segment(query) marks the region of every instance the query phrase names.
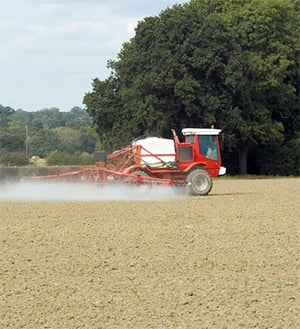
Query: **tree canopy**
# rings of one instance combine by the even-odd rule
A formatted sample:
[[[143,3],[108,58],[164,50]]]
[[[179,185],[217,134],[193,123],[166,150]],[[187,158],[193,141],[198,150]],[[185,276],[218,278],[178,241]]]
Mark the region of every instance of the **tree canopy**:
[[[140,135],[160,135],[167,138],[171,128],[181,129],[188,126],[206,127],[213,124],[224,131],[223,147],[224,161],[235,167],[232,159],[236,159],[239,173],[247,173],[247,159],[256,159],[254,152],[273,149],[282,151],[287,143],[293,143],[296,153],[299,142],[299,0],[192,0],[184,5],[176,5],[161,12],[159,16],[145,18],[137,25],[134,37],[123,45],[116,61],[109,61],[108,66],[111,70],[111,76],[105,80],[93,79],[92,91],[85,95],[84,100],[87,111],[94,120],[102,143],[111,150]],[[270,156],[266,161],[272,161]]]

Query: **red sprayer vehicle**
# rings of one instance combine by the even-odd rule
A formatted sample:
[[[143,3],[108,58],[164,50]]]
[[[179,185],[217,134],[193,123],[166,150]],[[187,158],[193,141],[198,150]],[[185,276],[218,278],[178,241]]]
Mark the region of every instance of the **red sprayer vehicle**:
[[[53,175],[28,177],[27,179],[34,180],[49,180],[76,181],[91,182],[99,184],[121,184],[142,186],[167,185],[175,187],[182,187],[191,195],[206,195],[212,190],[212,178],[226,174],[226,168],[221,166],[221,156],[219,142],[219,135],[222,130],[211,128],[183,128],[182,133],[184,138],[183,142],[180,142],[176,132],[172,130],[174,138],[170,139],[155,137],[147,137],[134,140],[131,144],[109,155],[102,151],[94,153],[96,163],[96,167],[89,167],[76,171]]]

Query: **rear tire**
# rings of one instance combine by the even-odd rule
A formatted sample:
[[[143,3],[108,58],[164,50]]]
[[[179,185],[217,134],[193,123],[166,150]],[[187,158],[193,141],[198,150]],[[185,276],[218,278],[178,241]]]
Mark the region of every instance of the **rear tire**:
[[[186,179],[187,185],[187,192],[189,195],[198,196],[202,196],[206,195],[211,191],[213,183],[211,177],[206,170],[200,169],[196,169],[191,172],[190,172]]]

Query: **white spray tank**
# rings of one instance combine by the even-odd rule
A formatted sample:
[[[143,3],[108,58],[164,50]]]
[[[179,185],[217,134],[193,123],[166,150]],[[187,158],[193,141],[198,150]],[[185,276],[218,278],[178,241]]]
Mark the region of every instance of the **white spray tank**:
[[[137,140],[132,143],[132,145],[138,145],[142,146],[141,153],[141,164],[146,165],[152,167],[158,167],[162,166],[166,163],[175,162],[175,156],[176,158],[174,140],[172,139],[168,139],[156,137],[148,137],[146,138]]]

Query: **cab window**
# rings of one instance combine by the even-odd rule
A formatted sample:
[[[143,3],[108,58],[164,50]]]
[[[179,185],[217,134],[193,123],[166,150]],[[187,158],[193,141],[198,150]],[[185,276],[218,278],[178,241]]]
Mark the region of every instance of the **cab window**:
[[[195,136],[193,135],[189,135],[185,136],[185,142],[187,143],[194,144],[195,142]]]
[[[219,155],[218,151],[217,146],[216,136],[202,135],[204,136],[199,136],[199,149],[201,154],[206,158],[212,160],[218,161],[219,159]]]

